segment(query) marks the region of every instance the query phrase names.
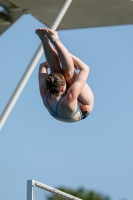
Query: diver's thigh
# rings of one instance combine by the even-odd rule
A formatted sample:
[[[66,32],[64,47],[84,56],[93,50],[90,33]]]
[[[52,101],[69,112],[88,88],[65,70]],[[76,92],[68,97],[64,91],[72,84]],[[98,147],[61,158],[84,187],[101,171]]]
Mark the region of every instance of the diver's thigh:
[[[63,71],[62,71],[58,57],[56,57],[58,58],[49,64],[50,70],[51,73],[57,71],[55,72],[63,73]]]
[[[79,96],[78,95],[78,100],[84,105],[88,105],[93,107],[94,101],[94,97],[92,91],[87,83],[86,83],[83,88]]]

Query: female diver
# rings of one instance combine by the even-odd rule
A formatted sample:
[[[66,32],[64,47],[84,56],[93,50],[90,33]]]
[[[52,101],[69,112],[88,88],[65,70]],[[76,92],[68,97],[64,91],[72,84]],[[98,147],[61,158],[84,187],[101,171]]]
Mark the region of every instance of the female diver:
[[[40,92],[44,105],[47,109],[50,114],[56,119],[65,122],[76,122],[85,118],[90,114],[93,108],[94,100],[93,94],[90,88],[86,82],[89,72],[89,67],[79,59],[73,55],[68,52],[68,51],[59,39],[57,32],[52,30],[43,28],[40,28],[35,31],[39,37],[42,43],[44,51],[45,56],[47,61],[40,64],[39,71],[39,76],[38,74]],[[79,70],[78,75],[75,71],[75,68]],[[48,68],[50,68],[50,74],[48,74]],[[51,46],[50,41],[52,44]]]

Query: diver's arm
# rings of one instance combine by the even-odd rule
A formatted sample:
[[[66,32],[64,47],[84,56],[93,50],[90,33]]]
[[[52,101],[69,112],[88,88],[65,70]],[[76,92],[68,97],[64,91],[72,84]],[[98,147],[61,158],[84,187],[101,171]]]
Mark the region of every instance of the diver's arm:
[[[40,64],[38,75],[39,87],[41,96],[44,97],[44,95],[46,92],[46,79],[48,75],[48,70],[49,66],[48,66],[47,62],[44,62]]]
[[[90,70],[89,65],[88,67],[85,63],[75,56],[71,54],[71,58],[72,57],[75,68],[79,70],[86,69],[88,70],[89,68]]]

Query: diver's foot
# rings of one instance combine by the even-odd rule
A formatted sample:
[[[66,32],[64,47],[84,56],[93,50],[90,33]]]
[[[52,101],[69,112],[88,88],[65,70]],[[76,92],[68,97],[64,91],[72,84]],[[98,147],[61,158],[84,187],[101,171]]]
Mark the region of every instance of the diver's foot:
[[[44,33],[51,42],[54,43],[59,41],[59,39],[57,31],[54,31],[48,28],[43,28],[45,29],[42,29]]]
[[[48,42],[48,38],[47,38],[45,33],[44,35],[44,30],[41,28],[37,29],[36,29],[35,33],[37,34],[42,42]]]

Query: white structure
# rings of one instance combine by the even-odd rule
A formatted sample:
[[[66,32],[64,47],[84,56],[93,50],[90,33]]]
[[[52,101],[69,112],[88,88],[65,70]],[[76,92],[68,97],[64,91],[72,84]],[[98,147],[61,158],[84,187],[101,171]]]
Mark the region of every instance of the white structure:
[[[74,200],[82,200],[69,194],[65,193],[61,191],[46,185],[34,180],[28,180],[27,183],[27,200],[50,200],[50,199],[54,200],[58,199],[56,200],[64,200],[62,199],[67,200],[65,199]]]

